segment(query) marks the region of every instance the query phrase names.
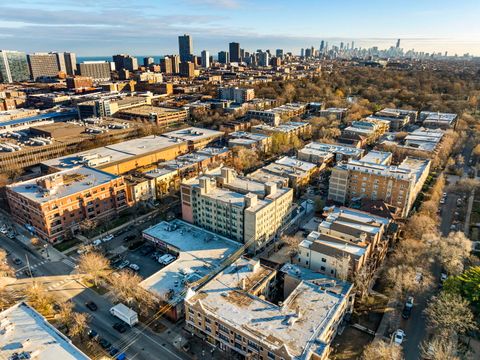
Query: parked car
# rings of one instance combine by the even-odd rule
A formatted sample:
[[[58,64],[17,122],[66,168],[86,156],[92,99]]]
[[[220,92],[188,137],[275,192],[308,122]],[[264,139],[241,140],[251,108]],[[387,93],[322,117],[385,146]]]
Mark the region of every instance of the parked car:
[[[119,264],[117,268],[120,269],[122,269],[128,266],[129,266],[130,262],[129,260],[125,260],[123,261]]]
[[[116,322],[112,327],[120,333],[123,333],[127,331],[128,329],[128,325],[126,323],[122,322]]]
[[[14,258],[16,259],[13,259],[13,263],[16,265],[20,265],[22,264],[22,260],[18,258]]]
[[[5,234],[8,232],[7,226],[4,224],[0,227],[0,233]]]
[[[98,246],[102,244],[102,240],[101,239],[97,239],[93,241],[92,244],[94,246]]]
[[[93,301],[89,301],[85,303],[85,306],[92,311],[96,311],[98,308],[98,307]]]
[[[393,336],[393,340],[395,344],[400,345],[403,343],[405,337],[405,333],[403,330],[399,329],[397,329],[394,334]]]
[[[407,319],[409,318],[413,309],[414,300],[413,296],[409,296],[407,299],[407,300],[402,311],[402,318]]]
[[[128,267],[134,271],[139,271],[140,269],[140,267],[136,264],[133,263],[129,265],[130,266]]]
[[[119,351],[118,349],[112,346],[109,351],[109,355],[111,356],[115,356]]]
[[[104,349],[108,349],[110,348],[112,344],[107,340],[103,338],[102,337],[99,341],[100,346]]]
[[[101,241],[105,243],[110,241],[115,237],[111,234],[108,235],[101,239]]]

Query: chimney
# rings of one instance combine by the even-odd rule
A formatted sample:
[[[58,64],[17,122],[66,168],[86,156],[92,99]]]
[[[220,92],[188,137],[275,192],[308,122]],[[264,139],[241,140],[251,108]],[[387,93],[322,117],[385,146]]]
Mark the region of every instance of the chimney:
[[[224,184],[228,184],[232,182],[234,180],[235,176],[234,170],[231,168],[223,167],[221,170],[221,183]]]
[[[257,195],[252,193],[249,193],[245,195],[245,207],[248,208],[256,206],[258,201]]]
[[[265,183],[265,196],[268,196],[275,195],[277,191],[277,184],[274,182],[269,182]]]
[[[212,187],[211,181],[209,177],[204,176],[200,178],[199,179],[200,194],[203,195],[207,194],[211,191]]]
[[[241,283],[241,289],[245,291],[246,291],[246,282],[245,278],[242,278]]]

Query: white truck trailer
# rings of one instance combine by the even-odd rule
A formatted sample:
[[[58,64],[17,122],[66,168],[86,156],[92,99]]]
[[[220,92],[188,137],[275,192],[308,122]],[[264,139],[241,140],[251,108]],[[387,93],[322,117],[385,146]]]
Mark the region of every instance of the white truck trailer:
[[[110,313],[114,316],[120,319],[126,323],[131,327],[132,327],[139,322],[138,318],[138,314],[133,310],[125,305],[121,303],[120,303],[110,308]]]

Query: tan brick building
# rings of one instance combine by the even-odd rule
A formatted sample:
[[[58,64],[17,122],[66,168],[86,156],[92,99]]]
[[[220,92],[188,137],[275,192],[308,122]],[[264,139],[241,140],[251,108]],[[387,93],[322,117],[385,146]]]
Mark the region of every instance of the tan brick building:
[[[110,218],[118,214],[118,212],[128,207],[125,182],[123,178],[94,169],[83,167],[79,167],[6,186],[6,192],[8,201],[14,220],[32,230],[41,238],[53,243],[62,241],[67,238],[77,229],[83,221],[88,220],[96,221]]]
[[[364,199],[377,200],[381,200],[400,209],[400,213],[402,217],[406,217],[410,210],[428,175],[431,162],[430,160],[410,158],[407,157],[400,165],[396,166],[378,164],[357,160],[350,160],[346,163],[342,163],[333,168],[331,173],[328,199],[343,204],[350,202]]]

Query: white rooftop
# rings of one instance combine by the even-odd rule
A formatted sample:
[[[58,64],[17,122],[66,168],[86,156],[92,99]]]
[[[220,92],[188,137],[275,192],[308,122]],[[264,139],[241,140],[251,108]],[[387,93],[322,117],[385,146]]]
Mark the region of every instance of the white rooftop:
[[[180,129],[162,134],[162,136],[169,138],[178,139],[185,141],[195,141],[207,139],[211,137],[220,137],[224,135],[224,132],[209,129],[194,127],[190,127],[188,128]]]
[[[190,295],[186,301],[191,304],[198,302],[205,312],[209,312],[231,326],[249,334],[252,339],[260,338],[263,344],[267,344],[273,349],[285,347],[287,352],[295,359],[306,359],[308,354],[312,351],[316,352],[316,342],[329,328],[328,324],[335,316],[345,298],[346,293],[350,290],[351,285],[322,275],[309,272],[307,277],[303,278],[301,269],[297,272],[287,267],[284,272],[292,273],[294,277],[299,278],[299,283],[280,306],[254,295],[242,289],[242,284],[246,283],[247,290],[270,275],[273,270],[262,266],[255,260],[242,257],[220,273],[195,294]]]
[[[372,150],[360,159],[360,161],[384,165],[389,164],[392,158],[392,153],[388,152],[384,152],[380,151]]]
[[[330,144],[315,142],[311,142],[304,147],[304,149],[308,149],[322,151],[329,153],[342,154],[349,156],[361,156],[365,150],[354,147],[342,145]]]
[[[72,344],[70,340],[53,327],[43,316],[25,303],[19,303],[0,313],[0,358],[9,359],[14,353],[21,354],[27,354],[30,356],[22,359],[55,360],[89,360],[90,358]]]
[[[208,274],[240,248],[241,244],[177,219],[170,222],[162,222],[143,231],[143,237],[154,242],[159,241],[162,245],[166,244],[169,249],[180,254],[177,259],[142,282],[141,286],[157,294],[165,300],[174,303],[181,301],[185,295],[185,281],[192,282],[199,280]]]
[[[130,140],[115,144],[97,148],[45,161],[41,164],[59,169],[71,167],[78,165],[82,160],[82,158],[107,158],[106,162],[102,162],[102,165],[125,160],[139,155],[146,154],[168,148],[177,145],[182,142],[180,141],[162,136],[151,135],[144,137]]]
[[[44,203],[54,199],[65,197],[88,190],[95,186],[108,183],[113,180],[119,177],[96,169],[80,166],[29,180],[8,185],[9,189],[38,203]],[[59,184],[51,187],[51,189],[45,189],[40,182],[45,179],[56,179],[60,177],[64,178]]]

